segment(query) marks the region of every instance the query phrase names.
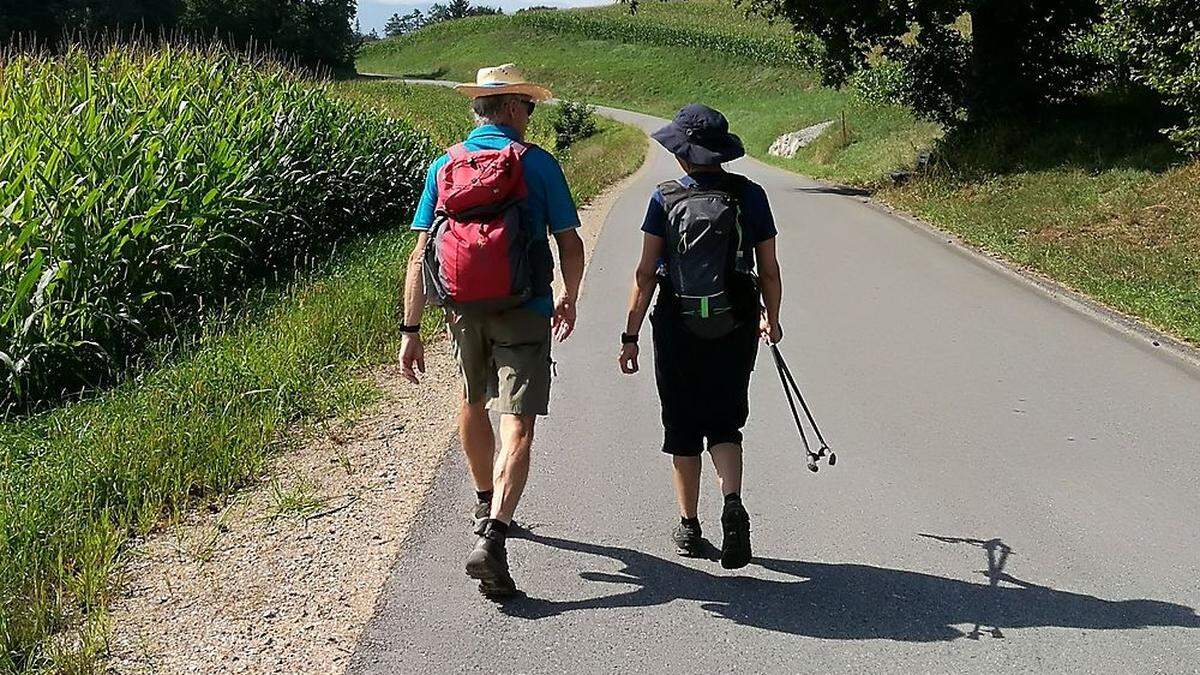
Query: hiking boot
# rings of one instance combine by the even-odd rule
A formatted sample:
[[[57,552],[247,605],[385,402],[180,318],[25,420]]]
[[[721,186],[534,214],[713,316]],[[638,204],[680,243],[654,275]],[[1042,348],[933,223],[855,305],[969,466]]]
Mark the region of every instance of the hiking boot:
[[[737,569],[745,566],[751,561],[750,527],[749,516],[740,500],[726,501],[721,519],[723,534],[723,541],[720,561],[723,568],[730,569]]]
[[[491,506],[491,501],[480,501],[475,505],[472,517],[473,519],[473,525],[472,532],[479,537],[483,535],[486,523],[490,516]]]
[[[504,536],[497,532],[490,524],[485,527],[483,533],[478,539],[473,549],[467,558],[465,567],[467,575],[479,581],[479,590],[485,596],[491,598],[501,598],[510,596],[516,593],[515,583],[509,572]]]
[[[698,521],[689,522],[681,521],[672,532],[672,536],[678,555],[688,557],[699,557],[703,551],[703,543],[701,529]]]

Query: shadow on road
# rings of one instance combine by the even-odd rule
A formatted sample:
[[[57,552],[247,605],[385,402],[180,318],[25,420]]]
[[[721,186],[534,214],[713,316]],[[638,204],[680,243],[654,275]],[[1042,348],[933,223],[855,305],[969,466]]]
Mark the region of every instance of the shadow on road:
[[[915,572],[847,563],[820,563],[755,557],[754,565],[796,579],[783,581],[710,573],[630,549],[575,541],[525,532],[522,539],[563,550],[609,558],[624,564],[619,573],[583,572],[580,576],[588,581],[634,588],[583,600],[559,601],[528,597],[516,598],[500,607],[509,616],[535,620],[580,610],[655,606],[678,600],[697,601],[714,616],[761,629],[827,639],[884,639],[919,642],[952,640],[965,637],[977,639],[983,633],[1003,638],[1002,629],[1032,627],[1064,627],[1086,629],[1134,629],[1155,626],[1200,627],[1200,618],[1191,607],[1147,599],[1111,601],[1025,582],[1002,572],[1011,549],[996,540],[931,537],[944,543],[969,543],[988,552],[988,583],[975,583]],[[976,624],[972,633],[964,633],[954,625]]]
[[[868,197],[872,194],[870,190],[850,186],[836,185],[818,185],[820,186],[800,187],[794,189],[795,192],[806,194],[821,195],[832,195],[862,197]]]

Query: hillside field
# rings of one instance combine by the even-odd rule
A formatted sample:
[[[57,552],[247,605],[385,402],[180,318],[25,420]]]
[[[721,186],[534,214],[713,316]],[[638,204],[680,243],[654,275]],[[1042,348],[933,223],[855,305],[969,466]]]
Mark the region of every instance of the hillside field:
[[[805,40],[796,40],[797,57],[778,46],[787,39],[788,27],[745,16],[726,0],[692,0],[642,3],[636,17],[628,17],[626,6],[524,13],[510,17],[483,17],[441,24],[364,48],[357,63],[360,70],[387,74],[460,80],[472,79],[477,68],[509,60],[519,63],[532,79],[548,84],[560,95],[667,117],[687,102],[700,101],[724,111],[754,157],[818,179],[864,187],[877,199],[912,213],[1018,265],[1054,279],[1192,343],[1200,345],[1200,164],[1178,153],[1158,131],[1171,120],[1148,94],[1100,91],[1073,105],[1046,111],[1042,119],[1001,121],[945,137],[939,128],[898,107],[866,103],[852,91],[825,89],[803,63]],[[827,119],[838,123],[793,160],[768,156],[767,149],[775,137]],[[893,183],[891,172],[911,170],[925,151],[933,156],[928,168],[902,184]]]

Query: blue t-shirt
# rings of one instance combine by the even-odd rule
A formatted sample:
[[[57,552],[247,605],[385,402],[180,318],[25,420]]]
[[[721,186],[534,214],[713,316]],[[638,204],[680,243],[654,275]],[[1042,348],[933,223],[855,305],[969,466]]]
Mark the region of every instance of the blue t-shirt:
[[[741,220],[744,235],[752,247],[777,236],[777,230],[765,190],[758,184],[746,179],[740,196]],[[657,188],[651,197],[641,230],[646,233],[663,238],[667,236],[667,215],[663,196]],[[717,185],[722,178],[722,174],[710,173],[698,173],[684,176],[677,180],[686,187],[698,186],[708,188]]]
[[[527,208],[534,239],[548,239],[548,233],[560,233],[579,227],[580,220],[562,169],[554,157],[540,147],[532,147],[523,155],[522,166],[528,189]],[[449,160],[449,154],[444,154],[432,162],[428,170],[424,187],[410,229],[421,231],[428,230],[433,224],[438,195],[437,184],[437,173]],[[463,142],[467,150],[502,149],[519,137],[516,129],[502,125],[484,125],[473,130]],[[550,295],[533,297],[525,306],[546,316],[553,314],[553,301]]]

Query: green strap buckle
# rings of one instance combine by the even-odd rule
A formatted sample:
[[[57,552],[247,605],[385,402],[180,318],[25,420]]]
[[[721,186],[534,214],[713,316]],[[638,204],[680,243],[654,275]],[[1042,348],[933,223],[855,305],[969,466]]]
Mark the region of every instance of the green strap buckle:
[[[709,297],[704,297],[700,299],[701,303],[700,310],[701,318],[709,318],[710,313],[709,306]]]

